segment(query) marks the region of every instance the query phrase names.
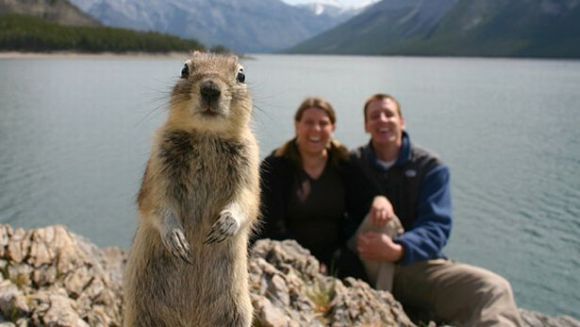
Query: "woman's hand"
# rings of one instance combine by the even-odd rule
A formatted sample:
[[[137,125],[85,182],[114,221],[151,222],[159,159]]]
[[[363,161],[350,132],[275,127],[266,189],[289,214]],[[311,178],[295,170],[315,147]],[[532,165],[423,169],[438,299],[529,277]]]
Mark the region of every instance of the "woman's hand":
[[[394,211],[392,206],[390,202],[386,197],[382,196],[376,196],[372,203],[370,212],[372,224],[377,227],[383,227],[392,219],[394,215]]]

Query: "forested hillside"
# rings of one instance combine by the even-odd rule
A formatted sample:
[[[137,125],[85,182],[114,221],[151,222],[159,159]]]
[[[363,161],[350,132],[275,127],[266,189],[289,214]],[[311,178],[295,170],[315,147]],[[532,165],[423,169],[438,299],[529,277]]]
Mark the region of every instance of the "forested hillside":
[[[204,50],[204,46],[195,40],[186,40],[175,37],[154,33],[137,32],[123,29],[96,27],[65,26],[50,22],[36,17],[12,14],[0,16],[0,51],[25,51],[34,52],[57,51],[98,52],[113,52],[117,53],[128,52],[151,52],[162,53],[174,51]]]

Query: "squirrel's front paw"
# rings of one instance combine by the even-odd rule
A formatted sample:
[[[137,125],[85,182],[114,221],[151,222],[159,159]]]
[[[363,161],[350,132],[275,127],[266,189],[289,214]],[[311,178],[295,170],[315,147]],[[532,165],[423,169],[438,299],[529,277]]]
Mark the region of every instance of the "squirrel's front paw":
[[[234,217],[231,211],[227,210],[223,210],[217,220],[212,226],[207,238],[204,242],[204,244],[218,243],[223,241],[228,238],[236,234],[240,227],[239,223]]]
[[[166,248],[170,253],[176,257],[180,258],[189,263],[192,264],[191,254],[189,245],[185,236],[183,229],[179,228],[173,228],[163,235],[162,236],[162,241]]]

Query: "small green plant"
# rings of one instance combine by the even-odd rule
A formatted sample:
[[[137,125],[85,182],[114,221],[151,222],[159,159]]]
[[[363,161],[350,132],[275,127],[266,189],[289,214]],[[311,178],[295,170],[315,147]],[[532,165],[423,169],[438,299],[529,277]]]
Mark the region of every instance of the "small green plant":
[[[2,278],[4,279],[8,279],[9,277],[8,268],[8,264],[5,265],[0,267],[0,273],[2,274]]]
[[[29,284],[30,280],[29,276],[25,274],[19,273],[15,275],[17,276],[11,276],[10,280],[20,289],[21,289]]]
[[[305,294],[313,303],[315,307],[315,312],[321,316],[325,316],[330,312],[332,302],[336,294],[334,288],[334,284],[335,282],[331,279],[327,279],[325,280],[314,280],[309,286],[306,290]]]
[[[20,317],[19,311],[15,308],[10,308],[9,311],[6,316],[7,319],[12,322],[16,322]]]

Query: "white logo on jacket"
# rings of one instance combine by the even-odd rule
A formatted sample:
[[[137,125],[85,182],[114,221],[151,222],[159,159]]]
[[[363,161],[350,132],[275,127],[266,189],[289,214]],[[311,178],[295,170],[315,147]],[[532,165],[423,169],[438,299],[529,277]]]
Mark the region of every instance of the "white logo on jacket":
[[[417,171],[412,169],[410,169],[405,171],[405,176],[411,178],[416,176],[417,175]]]

